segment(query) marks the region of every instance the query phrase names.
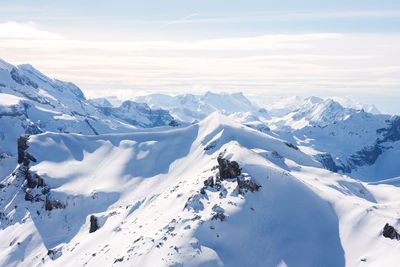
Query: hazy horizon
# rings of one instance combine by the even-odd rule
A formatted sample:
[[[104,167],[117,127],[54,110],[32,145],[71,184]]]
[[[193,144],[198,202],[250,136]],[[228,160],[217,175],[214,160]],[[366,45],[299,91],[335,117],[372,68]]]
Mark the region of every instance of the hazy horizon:
[[[6,1],[0,3],[0,58],[14,64],[31,64],[48,76],[76,83],[89,98],[114,95],[128,99],[136,95],[156,93],[168,93],[241,92],[247,95],[286,96],[294,95],[327,97],[332,96],[347,97],[366,104],[375,104],[382,112],[400,114],[400,54],[398,50],[400,42],[400,3],[392,1],[382,1],[378,4],[373,1],[333,1],[328,4],[310,0],[302,1],[254,1],[250,3],[206,1],[198,4],[180,1],[150,1],[146,3],[135,1],[72,1],[55,3],[47,0],[31,1]]]

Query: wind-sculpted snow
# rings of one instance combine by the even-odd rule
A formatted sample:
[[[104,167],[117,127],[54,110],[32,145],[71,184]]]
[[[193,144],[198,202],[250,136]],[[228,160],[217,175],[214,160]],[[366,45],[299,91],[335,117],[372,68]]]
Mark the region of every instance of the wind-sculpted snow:
[[[171,96],[153,95],[137,98],[146,103],[126,101],[116,105],[117,101],[104,99],[87,100],[80,89],[75,85],[48,78],[29,65],[14,66],[0,60],[0,214],[1,266],[281,266],[398,266],[398,247],[400,186],[400,121],[397,116],[379,115],[343,106],[343,100],[296,97],[267,106],[257,106],[240,93]]]
[[[396,203],[399,194],[386,194],[390,191],[397,192],[399,188],[388,185],[367,184],[324,170],[314,157],[285,141],[231,121],[228,117],[215,113],[199,123],[183,128],[158,131],[138,131],[131,133],[93,136],[59,133],[45,133],[29,137],[27,152],[37,160],[30,164],[29,171],[40,176],[49,188],[47,197],[60,203],[59,207],[47,209],[47,201],[26,201],[23,192],[26,181],[16,172],[1,183],[0,221],[1,225],[0,237],[7,246],[0,254],[0,265],[58,265],[88,266],[117,264],[127,266],[213,266],[217,265],[236,266],[333,266],[356,265],[366,260],[366,264],[391,266],[397,259],[396,241],[383,238],[381,231],[386,223],[398,227],[395,215],[398,210]],[[218,166],[221,157],[227,162],[236,162],[241,170],[234,173],[237,177],[221,179]],[[255,190],[240,189],[244,180],[254,185]],[[91,230],[95,219],[96,231]]]
[[[82,91],[75,84],[48,78],[30,65],[14,66],[0,60],[0,150],[3,156],[0,160],[0,178],[4,178],[16,165],[15,158],[16,153],[15,143],[19,136],[25,134],[38,134],[46,131],[95,135],[107,133],[117,133],[128,132],[138,127],[154,127],[171,125],[176,126],[180,125],[166,110],[152,110],[145,104],[140,104],[129,101],[125,102],[121,107],[108,110],[101,108],[86,100]]]

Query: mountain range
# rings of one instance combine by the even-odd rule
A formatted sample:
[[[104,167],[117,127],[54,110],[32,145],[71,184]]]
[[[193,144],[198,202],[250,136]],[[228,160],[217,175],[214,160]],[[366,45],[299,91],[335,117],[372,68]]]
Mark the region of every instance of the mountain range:
[[[233,266],[397,266],[399,217],[400,175],[400,117],[381,113],[371,106],[353,104],[340,98],[294,97],[279,100],[272,104],[255,103],[241,93],[216,93],[172,95],[153,94],[118,103],[105,98],[87,99],[77,85],[49,78],[29,65],[14,66],[0,61],[0,238],[3,242],[0,258],[1,266]]]

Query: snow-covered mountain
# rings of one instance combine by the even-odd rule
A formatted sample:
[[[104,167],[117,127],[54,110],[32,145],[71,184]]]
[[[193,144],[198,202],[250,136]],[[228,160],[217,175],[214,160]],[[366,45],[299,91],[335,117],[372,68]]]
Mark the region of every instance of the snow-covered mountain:
[[[43,133],[20,141],[23,163],[1,183],[1,226],[0,237],[4,245],[0,257],[1,265],[23,265],[80,266],[84,265],[167,266],[340,266],[397,266],[398,241],[385,238],[381,232],[386,223],[398,228],[397,214],[400,188],[385,184],[369,184],[325,170],[311,155],[287,142],[229,120],[226,116],[215,113],[199,123],[180,129],[112,135],[89,136],[59,133]]]
[[[219,111],[227,115],[230,119],[241,123],[254,129],[285,139],[314,153],[316,159],[322,163],[324,167],[332,171],[345,173],[362,180],[368,181],[392,178],[400,175],[400,164],[394,163],[392,159],[397,157],[399,147],[397,142],[400,138],[400,134],[394,133],[398,118],[394,116],[370,113],[362,109],[356,109],[351,107],[367,107],[346,98],[333,97],[324,99],[317,97],[310,97],[304,98],[296,96],[278,100],[273,103],[259,106],[251,102],[242,94],[217,94],[208,92],[204,95],[184,95],[172,96],[156,94],[137,98],[138,101],[145,102],[154,107],[169,109],[174,116],[188,122],[203,118],[212,112]],[[392,138],[385,137],[385,132],[391,132]],[[372,106],[368,109],[378,113]]]
[[[285,115],[273,117],[268,123],[268,127],[277,135],[315,154],[316,159],[323,163],[324,167],[332,171],[345,173],[359,179],[366,181],[381,180],[395,177],[400,174],[400,166],[396,160],[400,151],[400,137],[399,124],[400,118],[396,116],[369,113],[364,111],[344,107],[337,102],[331,99],[324,100],[320,98],[311,97],[303,100],[294,105],[290,101],[286,108],[280,106],[279,111],[286,110]],[[277,114],[270,109],[269,114]]]
[[[218,111],[238,119],[243,118],[242,122],[249,121],[246,117],[251,116],[250,121],[268,119],[270,118],[265,109],[260,108],[252,103],[241,93],[235,93],[231,94],[223,93],[220,94],[208,92],[203,95],[198,95],[188,94],[173,96],[161,94],[155,94],[136,97],[134,101],[147,103],[150,107],[168,109],[174,117],[180,120],[188,122],[198,121],[203,119],[212,113]]]
[[[252,103],[242,93],[167,96],[159,94],[140,97],[119,103],[116,99],[99,98],[87,100],[81,90],[73,84],[50,79],[29,65],[14,66],[0,61],[0,239],[3,245],[0,254],[0,266],[346,266],[396,266],[400,238],[399,203],[400,199],[400,117],[371,113],[336,98],[293,97],[265,105]]]
[[[95,134],[118,132],[128,132],[137,127],[151,127],[168,125],[172,122],[177,124],[167,110],[151,109],[145,104],[138,104],[130,101],[123,103],[120,107],[105,109],[94,105],[86,99],[81,90],[73,84],[49,78],[29,65],[14,66],[0,60],[0,177],[2,178],[9,173],[10,169],[15,167],[16,157],[16,141],[21,134],[36,134],[47,131],[68,133]]]

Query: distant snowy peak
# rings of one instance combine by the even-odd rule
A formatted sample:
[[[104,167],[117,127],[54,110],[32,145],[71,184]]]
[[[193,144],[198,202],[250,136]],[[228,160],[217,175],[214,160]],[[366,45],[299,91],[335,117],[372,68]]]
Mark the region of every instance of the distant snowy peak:
[[[138,103],[131,101],[124,101],[120,107],[110,109],[112,115],[129,123],[133,125],[137,125],[143,127],[155,127],[169,125],[177,125],[174,119],[167,110],[159,109],[152,109],[145,103]]]
[[[366,112],[374,114],[380,114],[381,112],[376,108],[374,104],[365,104],[358,102],[346,97],[329,97],[333,100],[341,104],[343,107],[356,109],[359,110],[363,110]]]
[[[71,83],[49,78],[30,65],[24,65],[14,66],[4,61],[0,61],[0,178],[12,168],[15,163],[16,152],[16,141],[22,135],[33,135],[48,131],[54,132],[73,133],[92,135],[129,132],[137,127],[174,126],[179,125],[167,111],[158,109],[154,110],[150,108],[145,104],[139,104],[129,101],[117,108],[110,107],[109,102],[98,103],[87,100],[80,88]],[[9,159],[6,164],[3,154],[5,153]]]
[[[299,99],[295,99],[297,103],[291,102],[288,108],[284,108],[281,104],[277,111],[269,110],[270,114],[275,114],[275,117],[268,122],[273,129],[278,130],[286,128],[293,129],[300,129],[309,126],[318,126],[323,127],[341,120],[348,119],[353,114],[360,112],[354,109],[345,108],[337,102],[330,99],[324,99],[316,97],[309,97],[300,101]],[[279,113],[282,116],[278,116]]]
[[[331,100],[339,104],[344,108],[349,109],[359,110],[363,110],[366,112],[374,114],[380,114],[380,111],[372,104],[362,104],[345,97],[334,97],[322,98],[314,96],[308,97],[293,96],[291,97],[283,98],[276,101],[270,104],[265,105],[269,113],[273,117],[282,117],[288,115],[288,114],[297,110],[302,106],[315,106],[316,104],[320,104],[326,101]]]
[[[213,112],[218,111],[227,115],[238,114],[242,118],[246,117],[239,113],[251,113],[252,117],[258,120],[269,119],[270,117],[265,109],[261,109],[254,104],[241,93],[235,93],[231,94],[223,93],[220,94],[216,93],[208,92],[203,95],[186,94],[173,96],[161,94],[155,94],[137,97],[135,100],[138,102],[142,102],[147,103],[150,107],[161,108],[170,110],[171,114],[182,121],[191,122],[200,120],[206,117]]]

